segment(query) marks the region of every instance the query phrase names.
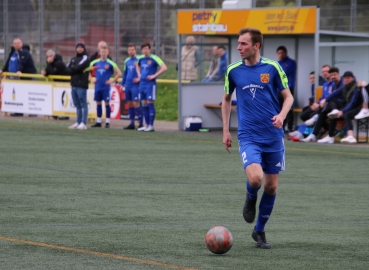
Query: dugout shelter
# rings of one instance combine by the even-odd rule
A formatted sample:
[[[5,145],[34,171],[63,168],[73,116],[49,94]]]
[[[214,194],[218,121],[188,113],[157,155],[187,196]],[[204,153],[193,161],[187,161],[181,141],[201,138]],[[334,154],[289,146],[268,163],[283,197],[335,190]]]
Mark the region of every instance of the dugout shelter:
[[[228,56],[228,64],[238,61],[240,57],[237,48],[239,30],[244,27],[251,27],[260,29],[264,36],[264,43],[261,49],[261,55],[270,59],[277,60],[276,48],[282,45],[286,46],[290,58],[296,60],[297,66],[297,77],[295,87],[295,102],[294,107],[303,107],[308,105],[308,100],[311,95],[311,85],[309,81],[309,75],[311,70],[320,75],[321,65],[328,64],[339,68],[341,75],[346,71],[351,70],[358,80],[369,80],[369,34],[361,33],[330,31],[320,29],[320,10],[316,7],[307,7],[287,8],[274,8],[231,10],[178,10],[177,16],[178,52],[178,128],[182,131],[184,124],[184,117],[191,116],[202,116],[202,128],[217,129],[222,128],[221,114],[219,105],[222,99],[224,82],[220,81],[205,83],[200,81],[205,77],[210,61],[211,48],[215,45],[222,45],[227,48]],[[186,45],[186,36],[195,36],[195,43],[202,56],[201,63],[197,68],[197,79],[189,83],[182,79],[181,71],[182,47]],[[236,106],[232,108],[230,128],[237,129]],[[321,89],[316,87],[316,97],[321,96]],[[315,76],[315,85],[318,85],[319,76]]]

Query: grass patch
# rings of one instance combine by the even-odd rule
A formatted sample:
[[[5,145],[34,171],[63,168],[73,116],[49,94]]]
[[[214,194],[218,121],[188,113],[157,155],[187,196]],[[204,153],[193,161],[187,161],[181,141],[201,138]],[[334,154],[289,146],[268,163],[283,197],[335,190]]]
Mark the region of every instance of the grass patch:
[[[0,121],[0,136],[4,141],[0,146],[0,269],[172,269],[168,265],[206,269],[368,269],[368,200],[369,184],[367,174],[369,152],[367,147],[286,143],[286,171],[281,173],[276,205],[266,229],[272,250],[257,250],[250,235],[254,225],[244,223],[242,211],[245,195],[245,175],[236,147],[229,155],[221,144],[222,133],[168,133],[158,132],[146,134],[115,129],[89,129],[85,131],[69,130],[62,124],[8,121]],[[206,232],[215,225],[225,225],[232,233],[235,240],[232,249],[223,256],[215,256],[206,249],[204,239]],[[51,245],[84,250],[89,253],[49,248]],[[102,253],[117,255],[121,258],[103,257]],[[14,242],[8,239],[26,240],[33,242]],[[153,265],[156,261],[167,266]],[[138,259],[131,262],[127,258]]]
[[[168,84],[158,83],[157,94],[157,99],[155,103],[157,113],[155,118],[159,120],[174,121],[178,121],[178,84]],[[168,70],[159,77],[162,79],[170,79],[177,80],[177,72],[175,69],[175,64],[167,64]]]

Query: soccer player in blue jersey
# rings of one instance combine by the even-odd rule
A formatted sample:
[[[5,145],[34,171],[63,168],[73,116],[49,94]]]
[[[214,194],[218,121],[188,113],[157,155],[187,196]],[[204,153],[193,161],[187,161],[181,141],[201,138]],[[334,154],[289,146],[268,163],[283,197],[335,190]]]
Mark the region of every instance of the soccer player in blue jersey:
[[[258,248],[268,249],[272,246],[267,242],[264,229],[274,207],[279,172],[284,170],[285,163],[284,159],[283,122],[293,103],[293,97],[288,87],[288,80],[284,71],[277,62],[260,56],[260,48],[263,43],[263,37],[259,29],[244,28],[239,31],[238,50],[242,59],[228,66],[225,78],[225,91],[222,101],[223,135],[223,144],[229,153],[232,146],[232,139],[229,129],[229,125],[231,105],[231,97],[235,90],[237,98],[238,130],[239,151],[246,174],[246,199],[243,211],[243,215],[246,222],[251,223],[255,220],[257,195],[264,177],[264,191],[259,204],[259,211],[256,225],[252,233],[252,237],[257,243]],[[281,110],[278,98],[279,91],[285,100]]]
[[[109,51],[106,42],[101,41],[103,42],[99,42],[99,46],[100,58],[95,60],[91,62],[89,70],[95,70],[95,77],[90,76],[90,81],[95,83],[95,90],[94,99],[97,104],[97,120],[95,124],[90,127],[102,127],[102,100],[105,104],[106,121],[105,128],[110,128],[110,112],[111,112],[109,103],[110,99],[110,85],[115,82],[122,74],[116,63],[109,59],[108,58]],[[111,78],[114,73],[115,73],[114,78]]]
[[[136,46],[131,42],[128,46],[128,53],[129,57],[125,61],[124,72],[123,74],[122,85],[125,89],[125,98],[127,101],[129,108],[129,114],[130,124],[123,129],[135,129],[135,125],[134,122],[135,118],[135,114],[137,115],[139,123],[139,127],[137,128],[142,128],[143,126],[142,111],[140,106],[139,79],[137,72],[139,56],[136,55]]]
[[[153,126],[156,113],[155,109],[154,104],[156,97],[156,78],[162,74],[167,70],[167,67],[163,61],[157,56],[151,53],[151,47],[149,43],[145,43],[141,45],[141,48],[143,56],[139,59],[138,66],[138,70],[140,81],[139,89],[141,97],[144,107],[144,115],[146,126],[136,129],[139,131],[151,132],[155,130]]]

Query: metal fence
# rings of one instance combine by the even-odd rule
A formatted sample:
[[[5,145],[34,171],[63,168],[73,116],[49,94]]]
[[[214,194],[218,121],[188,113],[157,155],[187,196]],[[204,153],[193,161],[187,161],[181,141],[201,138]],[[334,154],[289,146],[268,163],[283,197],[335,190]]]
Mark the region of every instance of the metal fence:
[[[6,60],[14,37],[20,37],[24,43],[30,45],[33,57],[38,67],[44,66],[46,50],[51,48],[62,55],[66,63],[75,52],[74,45],[82,38],[90,54],[95,52],[98,41],[103,40],[107,41],[110,46],[111,57],[121,66],[126,56],[126,46],[130,41],[138,45],[144,42],[150,42],[153,46],[153,51],[169,63],[175,63],[177,53],[176,40],[176,9],[221,8],[223,0],[1,0],[0,5],[0,51],[0,62]],[[253,7],[304,6],[321,6],[321,29],[328,30],[363,32],[369,32],[369,1],[364,0],[252,0]]]

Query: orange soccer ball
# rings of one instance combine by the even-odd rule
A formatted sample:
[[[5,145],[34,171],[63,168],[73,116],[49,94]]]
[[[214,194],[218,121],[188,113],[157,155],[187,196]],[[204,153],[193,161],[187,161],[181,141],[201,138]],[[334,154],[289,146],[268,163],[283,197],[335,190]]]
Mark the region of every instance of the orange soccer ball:
[[[231,248],[233,244],[233,237],[230,231],[226,228],[222,226],[215,226],[208,231],[205,237],[205,242],[207,247],[212,253],[217,254],[223,254],[229,251]]]

